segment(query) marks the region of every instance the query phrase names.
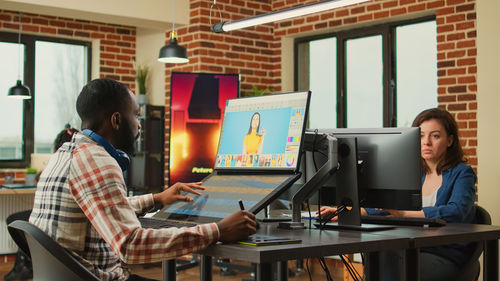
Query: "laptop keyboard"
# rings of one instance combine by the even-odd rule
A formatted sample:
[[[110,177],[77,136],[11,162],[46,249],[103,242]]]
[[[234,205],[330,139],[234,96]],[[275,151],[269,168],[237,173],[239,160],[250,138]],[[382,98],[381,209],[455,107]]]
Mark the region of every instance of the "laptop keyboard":
[[[156,218],[144,217],[140,217],[139,220],[143,228],[150,228],[157,229],[161,228],[176,227],[178,228],[183,227],[192,227],[197,225],[196,223],[190,222],[173,221],[157,219]]]

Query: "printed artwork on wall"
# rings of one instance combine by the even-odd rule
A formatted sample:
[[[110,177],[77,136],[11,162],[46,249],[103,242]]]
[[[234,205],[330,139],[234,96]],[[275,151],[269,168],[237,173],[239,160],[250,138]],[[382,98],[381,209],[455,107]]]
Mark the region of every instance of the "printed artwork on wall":
[[[194,182],[199,181],[210,174],[213,170],[223,114],[226,100],[238,97],[239,89],[239,74],[217,74],[172,72],[171,79],[170,134],[169,177],[169,185],[179,182]]]

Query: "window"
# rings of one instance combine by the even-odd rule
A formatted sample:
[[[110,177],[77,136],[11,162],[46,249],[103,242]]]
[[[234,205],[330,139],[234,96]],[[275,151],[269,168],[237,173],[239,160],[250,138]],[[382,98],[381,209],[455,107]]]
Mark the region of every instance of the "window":
[[[8,120],[0,132],[0,167],[25,167],[29,165],[30,155],[34,153],[53,153],[53,142],[57,134],[63,129],[65,124],[69,124],[73,127],[79,128],[81,123],[76,112],[75,103],[80,90],[90,77],[90,42],[25,35],[21,36],[21,63],[17,63],[18,53],[17,34],[5,33],[0,33],[0,58],[3,66],[0,71],[0,120]],[[23,101],[7,98],[8,89],[14,85],[17,78],[17,65],[21,66],[20,72],[23,83],[31,89],[32,99]]]
[[[361,127],[408,127],[418,113],[424,109],[437,106],[437,59],[436,24],[433,16],[421,19],[375,26],[312,37],[297,39],[295,43],[296,69],[296,90],[312,90],[308,128]]]

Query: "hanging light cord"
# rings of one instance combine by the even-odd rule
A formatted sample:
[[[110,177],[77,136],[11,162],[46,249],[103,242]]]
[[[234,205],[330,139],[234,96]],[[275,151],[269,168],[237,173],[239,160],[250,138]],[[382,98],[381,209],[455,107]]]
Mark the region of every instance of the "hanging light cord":
[[[21,27],[22,17],[22,13],[19,12],[19,20],[18,37],[18,80],[21,80],[20,70],[21,60],[21,33],[22,29]]]
[[[210,6],[210,10],[209,21],[210,25],[212,25],[212,11],[213,7],[216,7],[219,13],[219,17],[222,22],[222,16],[220,8],[217,5],[216,0],[213,0],[213,4]]]

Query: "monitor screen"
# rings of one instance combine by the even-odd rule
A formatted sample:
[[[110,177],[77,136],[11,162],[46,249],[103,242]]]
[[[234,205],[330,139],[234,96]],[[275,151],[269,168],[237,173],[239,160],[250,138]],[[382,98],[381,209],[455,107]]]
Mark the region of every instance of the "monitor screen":
[[[217,221],[241,209],[238,202],[241,199],[246,210],[255,214],[261,210],[279,195],[279,193],[289,187],[299,176],[298,174],[288,175],[283,174],[267,175],[258,175],[254,174],[245,176],[230,174],[219,175],[214,173],[203,179],[203,186],[207,189],[200,191],[200,196],[189,194],[188,195],[193,197],[193,202],[178,201],[166,206],[159,212],[155,216],[168,219],[181,220],[185,220],[202,223]]]
[[[362,129],[322,129],[317,132],[311,131],[306,132],[304,141],[309,151],[314,141],[314,161],[310,153],[306,163],[314,163],[313,167],[307,164],[308,175],[312,174],[311,169],[320,168],[322,164],[326,162],[326,148],[324,144],[324,134],[331,134],[337,138],[340,144],[342,139],[355,138],[357,143],[357,153],[356,157],[357,167],[339,164],[344,173],[356,168],[359,205],[363,207],[408,210],[418,210],[422,209],[421,196],[422,178],[420,148],[420,131],[418,127],[413,128],[384,128]],[[338,171],[323,185],[322,200],[332,204],[340,198],[334,198],[338,193],[339,188],[348,189],[352,186],[337,186],[336,175],[340,174]],[[346,152],[343,147],[339,146],[339,156]]]
[[[170,113],[169,152],[169,159],[168,172],[170,185],[179,182],[197,182],[209,175],[213,170],[223,114],[227,99],[238,98],[239,86],[239,74],[231,74],[189,73],[172,72],[171,77]]]
[[[215,165],[215,170],[271,170],[275,171],[284,170],[295,171],[299,162],[301,142],[304,131],[308,106],[310,97],[310,91],[278,94],[227,100],[222,125]]]

